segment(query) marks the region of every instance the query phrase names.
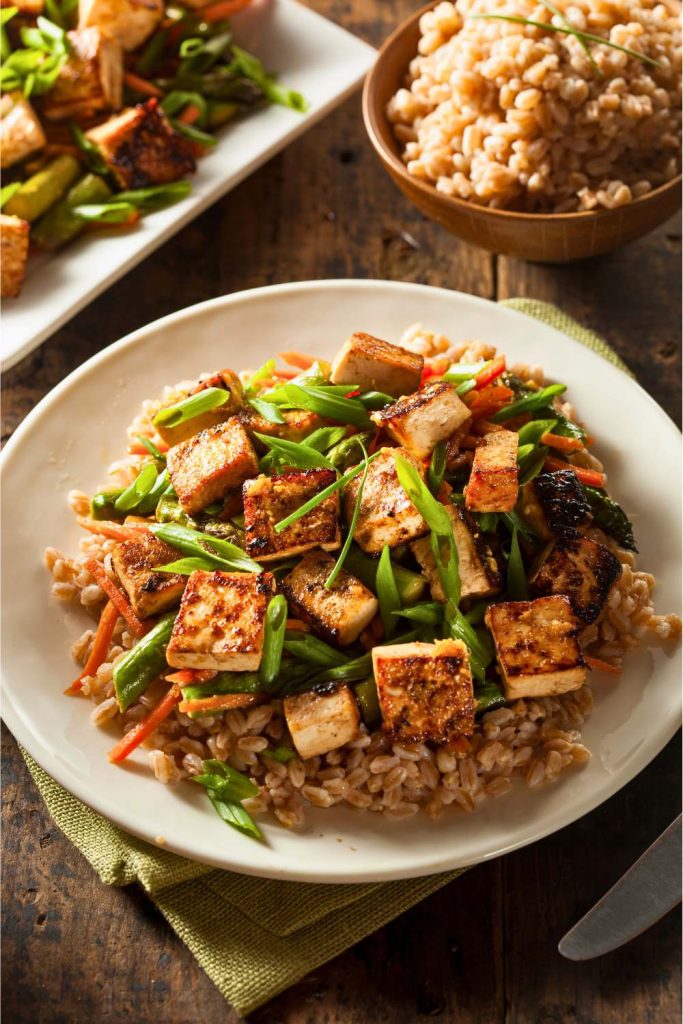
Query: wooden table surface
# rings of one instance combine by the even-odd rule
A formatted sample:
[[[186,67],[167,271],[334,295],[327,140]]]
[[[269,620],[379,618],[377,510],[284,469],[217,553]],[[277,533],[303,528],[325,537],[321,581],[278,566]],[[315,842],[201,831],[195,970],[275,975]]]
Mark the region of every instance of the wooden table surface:
[[[84,360],[123,335],[163,315],[201,300],[255,286],[295,280],[348,277],[407,280],[461,290],[491,299],[526,296],[552,301],[608,339],[633,369],[642,385],[676,419],[680,404],[680,225],[672,221],[645,239],[608,256],[567,267],[529,265],[467,247],[421,217],[397,192],[378,164],[364,135],[358,94],[107,291],[48,342],[4,376],[4,440],[38,400]],[[625,948],[582,966],[563,960],[556,951],[558,939],[650,844],[679,811],[680,742],[676,739],[629,785],[589,816],[535,845],[471,871],[257,1011],[251,1019],[258,1024],[406,1024],[429,1019],[439,1024],[673,1024],[680,1020],[680,916],[676,911]],[[3,1007],[7,1024],[209,1023],[239,1019],[140,890],[107,888],[50,819],[9,733],[3,728]],[[417,5],[409,0],[315,0],[312,6],[375,45]]]

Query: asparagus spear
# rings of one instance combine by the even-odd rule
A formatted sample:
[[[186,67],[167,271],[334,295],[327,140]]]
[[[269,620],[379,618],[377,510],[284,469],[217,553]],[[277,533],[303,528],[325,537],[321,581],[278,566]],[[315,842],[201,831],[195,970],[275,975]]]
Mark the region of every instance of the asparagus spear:
[[[82,204],[99,203],[107,199],[111,194],[110,188],[102,178],[94,174],[87,174],[70,189],[66,196],[52,206],[36,225],[32,233],[32,237],[36,244],[47,250],[55,250],[61,248],[81,232],[85,226],[86,222],[72,213],[73,208]]]
[[[78,177],[82,165],[72,156],[65,154],[59,156],[49,164],[24,182],[21,187],[6,204],[4,213],[16,216],[30,222],[35,221],[62,196]]]

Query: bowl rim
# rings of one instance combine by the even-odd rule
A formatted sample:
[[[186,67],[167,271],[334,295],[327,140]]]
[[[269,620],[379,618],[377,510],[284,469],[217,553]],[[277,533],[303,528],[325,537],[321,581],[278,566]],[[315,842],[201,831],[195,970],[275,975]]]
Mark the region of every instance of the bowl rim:
[[[563,213],[538,213],[508,210],[481,205],[442,193],[432,184],[410,175],[403,161],[386,143],[383,136],[383,122],[389,125],[385,112],[378,108],[377,94],[385,58],[407,31],[413,28],[423,15],[437,6],[440,0],[430,0],[397,26],[381,46],[375,61],[364,82],[362,97],[362,112],[366,131],[373,146],[383,163],[413,189],[428,199],[435,200],[445,208],[458,213],[465,213],[519,221],[556,223],[609,217],[657,202],[662,196],[675,188],[680,190],[683,178],[682,172],[644,195],[613,209],[574,211]]]

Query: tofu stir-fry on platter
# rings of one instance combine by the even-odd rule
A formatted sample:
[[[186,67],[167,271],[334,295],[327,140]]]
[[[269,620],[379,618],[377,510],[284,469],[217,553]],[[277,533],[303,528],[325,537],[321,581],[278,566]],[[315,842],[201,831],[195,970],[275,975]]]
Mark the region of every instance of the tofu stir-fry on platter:
[[[415,325],[396,343],[358,332],[342,345],[333,363],[297,351],[281,353],[256,370],[213,369],[147,400],[128,430],[128,455],[111,466],[108,481],[95,493],[71,492],[70,502],[85,532],[76,558],[47,550],[55,595],[84,605],[95,621],[72,646],[81,671],[65,692],[91,698],[94,724],[114,723],[122,735],[108,756],[114,765],[143,752],[160,782],[201,784],[221,818],[248,836],[262,836],[255,819],[270,812],[287,828],[302,824],[306,806],[346,805],[401,820],[418,813],[472,812],[483,799],[507,793],[519,778],[534,788],[589,760],[580,727],[591,708],[591,675],[617,677],[630,648],[676,640],[682,625],[675,615],[655,615],[651,597],[654,578],[636,568],[636,543],[628,516],[616,501],[598,457],[599,445],[567,400],[565,384],[546,381],[540,369],[513,364],[482,341],[454,344]]]

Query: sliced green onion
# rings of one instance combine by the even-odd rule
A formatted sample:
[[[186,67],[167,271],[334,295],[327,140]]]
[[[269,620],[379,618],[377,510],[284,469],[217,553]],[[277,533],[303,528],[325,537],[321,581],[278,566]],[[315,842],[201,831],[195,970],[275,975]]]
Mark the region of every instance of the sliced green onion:
[[[215,809],[222,819],[232,827],[250,837],[261,839],[262,834],[240,802],[258,793],[258,787],[245,776],[221,762],[214,760],[203,761],[204,773],[193,777],[194,781],[204,786]]]
[[[403,606],[411,606],[420,600],[427,586],[427,580],[421,574],[405,568],[396,562],[392,562],[392,569]],[[345,565],[348,571],[357,578],[375,594],[377,590],[376,580],[378,567],[378,561],[366,555],[357,546],[352,545],[345,561]]]
[[[165,208],[178,202],[189,195],[192,189],[191,183],[186,180],[182,180],[134,190],[123,191],[117,194],[116,200],[131,203],[135,208],[144,211],[152,211]]]
[[[133,482],[124,490],[115,502],[115,508],[119,511],[127,512],[135,508],[138,504],[153,488],[157,480],[157,470],[153,463],[148,463],[142,467],[140,472]]]
[[[323,453],[340,443],[346,436],[346,428],[341,427],[324,427],[316,429],[309,435],[301,441],[301,444]]]
[[[219,388],[209,387],[171,406],[161,409],[154,418],[153,423],[157,425],[163,425],[169,427],[174,427],[205,413],[213,410],[227,403],[231,396],[229,391]]]
[[[368,432],[364,432],[345,438],[339,442],[326,453],[328,457],[336,469],[340,471],[345,469],[361,455],[361,443],[367,445],[370,441],[372,434]]]
[[[257,397],[248,398],[248,404],[264,419],[271,423],[280,425],[286,423],[285,419],[282,415],[277,406],[271,403]]]
[[[380,410],[391,404],[395,401],[394,397],[378,391],[369,391],[357,396],[359,402],[368,410]]]
[[[566,385],[557,383],[520,399],[500,410],[492,416],[492,422],[501,423],[518,416],[523,413],[530,412],[543,407],[555,396],[564,393],[567,389]]]
[[[506,700],[501,684],[486,679],[484,683],[476,687],[474,692],[476,707],[475,714],[479,715],[498,707],[505,706]]]
[[[202,131],[194,126],[183,122],[176,118],[169,118],[170,122],[178,133],[198,144],[205,147],[213,147],[217,145],[218,139],[214,136]]]
[[[423,602],[408,608],[403,608],[393,612],[393,615],[407,618],[413,621],[429,625],[438,625],[443,622],[444,612],[444,605],[439,602]]]
[[[0,192],[0,210],[21,187],[22,182],[19,181],[3,186]]]
[[[372,425],[366,410],[357,399],[349,399],[333,393],[330,389],[303,384],[290,383],[278,389],[278,396],[282,395],[281,401],[294,407],[308,410],[331,419],[367,429]]]
[[[129,202],[114,200],[110,202],[102,203],[83,204],[71,208],[73,215],[85,221],[101,223],[125,223],[136,211],[135,207]]]
[[[166,94],[161,102],[161,106],[167,115],[172,119],[175,115],[183,110],[190,105],[195,106],[199,111],[199,117],[197,123],[203,127],[206,123],[207,114],[208,108],[206,99],[198,92],[178,90],[172,90]]]
[[[258,672],[221,672],[217,676],[205,683],[187,686],[183,686],[183,700],[197,700],[212,696],[240,693],[256,693],[261,691],[261,685]]]
[[[231,572],[240,571],[259,573],[263,571],[260,565],[245,554],[243,550],[233,543],[174,522],[151,524],[149,528],[153,534],[183,553],[191,557],[197,557],[211,563],[213,568]],[[181,571],[176,569],[169,571]]]
[[[246,394],[253,394],[257,385],[261,380],[270,378],[275,370],[276,366],[276,360],[272,358],[264,363],[250,378],[244,389]]]
[[[274,749],[267,749],[263,751],[261,756],[263,756],[284,764],[296,758],[296,753],[292,748],[281,746]]]
[[[311,634],[304,634],[299,637],[290,639],[286,638],[283,646],[287,652],[297,658],[308,663],[324,667],[336,667],[347,663],[350,658]]]
[[[440,489],[444,479],[446,468],[446,447],[444,442],[439,442],[434,449],[431,456],[428,474],[428,486],[432,495],[436,497]]]
[[[153,486],[141,500],[136,507],[137,514],[143,516],[148,516],[155,512],[158,502],[167,491],[170,484],[170,480],[168,471],[165,467],[157,478]]]
[[[268,692],[272,690],[277,682],[279,674],[285,637],[287,614],[287,602],[283,595],[278,594],[271,599],[266,610],[262,658],[259,670],[259,677],[263,688]]]
[[[381,453],[377,452],[367,458],[365,462],[353,468],[328,487],[319,492],[306,502],[301,507],[273,526],[276,532],[280,533],[293,523],[297,521],[328,498],[332,494],[345,486],[350,480],[354,478]]]
[[[367,726],[372,726],[380,720],[381,716],[381,710],[376,683],[373,676],[355,685],[354,690],[362,714],[363,720]]]
[[[481,531],[485,533],[492,533],[496,531],[499,520],[499,514],[494,512],[489,512],[485,513],[475,513],[475,517]]]
[[[535,419],[521,426],[518,432],[519,445],[524,446],[529,444],[534,445],[538,444],[543,434],[548,432],[552,432],[557,423],[557,419]]]
[[[401,602],[391,563],[389,547],[385,543],[379,561],[376,579],[377,592],[380,613],[386,638],[390,639],[395,633],[397,624],[395,615],[401,608]]]
[[[85,157],[88,168],[94,173],[103,176],[109,176],[109,169],[98,146],[94,144],[74,122],[70,122],[69,126],[75,142],[78,148]]]
[[[153,457],[161,462],[166,462],[166,457],[150,439],[144,435],[136,434],[135,438]]]
[[[519,466],[519,485],[520,487],[527,483],[540,473],[548,455],[548,448],[544,446],[540,446],[534,450],[531,454],[527,455]]]
[[[233,45],[232,50],[234,62],[241,73],[255,82],[271,102],[286,106],[298,112],[305,112],[308,108],[308,103],[301,94],[278,83],[272,76],[268,75],[261,61],[257,58],[238,47]]]
[[[355,499],[353,511],[346,538],[335,564],[324,584],[326,589],[332,589],[338,576],[342,569],[347,555],[352,542],[360,512],[362,501],[363,492],[369,469],[369,461],[367,451],[361,441],[364,458],[363,472]]]
[[[476,363],[470,364],[453,363],[442,379],[446,380],[451,383],[457,383],[467,381],[476,376],[489,366],[492,360],[482,360]]]
[[[254,435],[280,459],[288,465],[303,469],[320,468],[335,469],[329,459],[314,449],[299,443],[269,436],[255,431]]]
[[[463,396],[472,390],[476,388],[476,382],[473,378],[460,384],[456,388],[456,392],[459,396]]]
[[[526,444],[518,446],[517,457],[517,462],[518,464],[522,463],[524,459],[537,449],[535,444]]]
[[[508,597],[514,601],[524,601],[529,599],[529,593],[526,575],[520,549],[517,528],[513,529],[508,567],[507,582],[507,589]]]

